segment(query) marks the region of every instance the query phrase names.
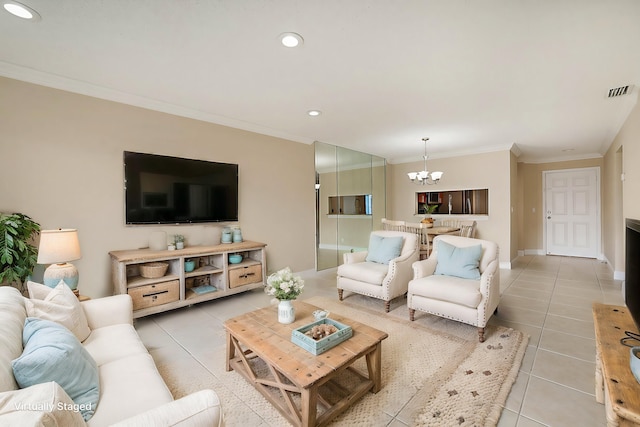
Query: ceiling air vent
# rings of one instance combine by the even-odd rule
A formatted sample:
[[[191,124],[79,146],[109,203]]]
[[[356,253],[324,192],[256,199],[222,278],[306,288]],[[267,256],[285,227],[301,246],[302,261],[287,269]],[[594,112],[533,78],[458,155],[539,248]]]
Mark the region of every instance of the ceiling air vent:
[[[621,96],[632,92],[633,86],[627,85],[616,88],[609,89],[607,97],[610,98]]]

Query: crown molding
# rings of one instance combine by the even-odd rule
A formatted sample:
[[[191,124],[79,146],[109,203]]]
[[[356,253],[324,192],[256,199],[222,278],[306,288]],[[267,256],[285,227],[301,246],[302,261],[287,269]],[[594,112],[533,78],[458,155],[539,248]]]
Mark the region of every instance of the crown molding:
[[[518,163],[540,164],[545,163],[551,163],[567,161],[584,160],[600,158],[605,157],[599,153],[586,153],[579,155],[572,155],[552,157],[540,158],[528,158],[526,157],[518,159]]]
[[[479,154],[503,151],[509,151],[513,149],[514,143],[506,144],[490,146],[486,146],[469,149],[452,151],[448,151],[433,155],[434,154],[429,153],[428,160],[456,157]],[[417,157],[416,155],[411,157],[406,157],[387,159],[388,163],[393,164],[409,163],[423,160],[423,156]]]
[[[74,93],[142,108],[206,122],[260,134],[311,145],[315,140],[294,135],[264,126],[188,108],[178,105],[146,97],[124,92],[78,80],[43,72],[9,63],[4,61],[0,61],[0,76]]]

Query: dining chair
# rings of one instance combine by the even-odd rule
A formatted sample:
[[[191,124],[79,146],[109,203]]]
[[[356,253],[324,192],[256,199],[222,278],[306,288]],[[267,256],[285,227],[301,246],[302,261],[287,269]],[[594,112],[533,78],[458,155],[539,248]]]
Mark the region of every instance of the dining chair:
[[[380,221],[382,221],[382,230],[389,231],[405,231],[405,221],[397,220],[389,220],[385,218],[384,218]]]
[[[475,238],[477,223],[476,221],[460,221],[460,231],[459,235],[462,237]]]
[[[417,235],[419,239],[419,247],[420,251],[419,258],[420,260],[425,259],[429,256],[430,250],[430,245],[429,236],[427,232],[428,228],[426,224],[422,223],[405,223],[406,232],[412,233]]]

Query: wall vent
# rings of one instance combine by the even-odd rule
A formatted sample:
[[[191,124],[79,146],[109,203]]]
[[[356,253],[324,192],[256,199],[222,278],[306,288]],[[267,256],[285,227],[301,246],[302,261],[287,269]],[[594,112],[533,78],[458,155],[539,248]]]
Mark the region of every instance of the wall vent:
[[[627,85],[616,88],[609,89],[607,98],[611,98],[621,96],[632,92],[633,86]]]

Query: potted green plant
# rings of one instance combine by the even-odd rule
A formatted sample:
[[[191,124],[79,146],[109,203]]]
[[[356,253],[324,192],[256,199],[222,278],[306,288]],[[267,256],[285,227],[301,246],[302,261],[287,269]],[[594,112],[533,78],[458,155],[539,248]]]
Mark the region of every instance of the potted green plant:
[[[184,236],[179,234],[175,234],[177,235],[174,235],[174,242],[177,249],[183,249],[184,247]]]
[[[28,216],[20,213],[6,214],[0,213],[0,284],[14,286],[22,292],[24,291],[24,282],[32,273],[37,261],[37,248],[33,243],[33,239],[40,233],[40,225]]]
[[[439,205],[437,204],[430,205],[425,203],[423,206],[425,213],[424,219],[421,222],[431,226],[433,226],[434,219],[430,216],[438,209]]]

